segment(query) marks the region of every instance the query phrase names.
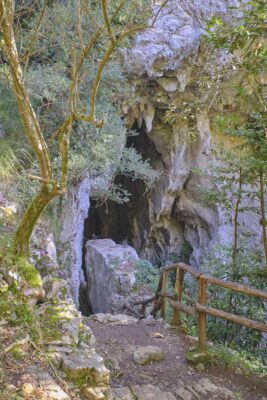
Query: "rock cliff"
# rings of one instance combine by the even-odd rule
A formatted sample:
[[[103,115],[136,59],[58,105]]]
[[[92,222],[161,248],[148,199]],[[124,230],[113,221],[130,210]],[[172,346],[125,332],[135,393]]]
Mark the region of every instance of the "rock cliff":
[[[130,48],[125,49],[120,52],[127,77],[135,89],[128,99],[124,101],[122,108],[129,125],[139,131],[139,135],[128,139],[127,146],[136,148],[144,157],[149,159],[153,167],[160,172],[160,177],[152,191],[147,192],[141,181],[130,182],[127,178],[119,177],[118,181],[126,186],[133,195],[130,202],[120,206],[110,202],[90,213],[86,223],[87,239],[93,238],[93,233],[100,238],[110,238],[120,243],[126,239],[136,250],[139,255],[154,262],[164,262],[169,259],[171,253],[179,254],[187,242],[192,249],[190,260],[191,265],[199,266],[208,247],[220,239],[231,241],[232,230],[219,208],[206,208],[200,200],[199,187],[210,187],[211,183],[203,176],[194,172],[198,169],[205,169],[211,161],[211,151],[216,142],[223,140],[227,145],[232,146],[231,142],[222,135],[215,123],[217,116],[237,110],[245,115],[250,111],[249,106],[239,102],[235,85],[237,77],[229,56],[222,51],[215,52],[204,39],[207,21],[216,15],[233,22],[241,16],[237,10],[229,10],[229,6],[235,6],[239,4],[237,0],[199,1],[170,0],[158,18],[155,28],[141,33]],[[69,243],[75,238],[72,252],[75,260],[71,278],[77,300],[79,282],[83,282],[81,252],[84,220],[89,209],[89,200],[88,183],[86,179],[76,190],[68,207],[77,217],[66,214],[63,234],[64,240],[69,237],[64,232],[70,232]],[[254,214],[253,218],[247,216],[244,222],[254,234],[256,230]]]
[[[216,15],[234,23],[241,16],[236,9],[233,14],[229,6],[237,6],[238,2],[234,0],[212,2],[208,0],[195,1],[172,0],[162,12],[154,28],[139,35],[133,47],[122,51],[123,61],[129,77],[136,90],[133,104],[126,101],[123,108],[130,126],[138,127],[140,134],[134,144],[143,155],[150,158],[153,166],[161,172],[161,176],[153,190],[147,194],[139,193],[139,203],[144,205],[146,212],[137,207],[129,225],[129,238],[141,256],[146,257],[155,262],[165,260],[171,252],[180,253],[183,243],[189,242],[193,250],[189,261],[196,266],[200,265],[204,252],[210,244],[220,239],[231,240],[231,230],[219,208],[205,208],[200,199],[199,187],[210,187],[210,182],[204,177],[194,172],[198,169],[205,169],[211,161],[211,151],[214,145],[222,139],[226,144],[228,139],[222,136],[214,122],[220,114],[226,115],[237,110],[245,115],[250,111],[247,104],[241,104],[237,97],[236,83],[238,78],[230,62],[232,58],[223,51],[215,51],[204,40],[207,21]],[[247,216],[246,223],[250,230],[256,233],[251,217]],[[146,147],[155,148],[152,154]],[[133,204],[128,204],[128,210],[134,208]]]

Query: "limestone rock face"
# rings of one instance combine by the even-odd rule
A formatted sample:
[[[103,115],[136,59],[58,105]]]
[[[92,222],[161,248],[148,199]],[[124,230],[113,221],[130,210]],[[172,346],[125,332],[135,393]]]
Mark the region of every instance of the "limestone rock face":
[[[96,384],[100,384],[107,385],[109,382],[109,372],[103,364],[103,358],[98,355],[94,350],[92,350],[83,355],[81,352],[76,354],[68,355],[63,358],[63,369],[69,378],[75,380],[83,379],[91,375],[93,379]]]
[[[117,245],[112,239],[97,239],[86,242],[86,255],[85,259],[87,278],[87,288],[88,300],[91,305],[93,313],[118,313],[123,310],[123,306],[129,296],[131,296],[131,292],[135,283],[135,264],[138,259],[138,255],[134,249],[127,245]]]
[[[175,396],[171,393],[162,391],[157,387],[150,384],[146,385],[142,385],[140,386],[136,385],[131,387],[130,389],[126,387],[112,389],[110,394],[107,400],[132,400],[136,399],[141,400],[176,400]]]
[[[26,370],[27,374],[21,375],[21,381],[24,382],[22,386],[22,391],[26,398],[33,398],[44,399],[48,398],[52,400],[70,400],[70,398],[55,381],[48,372],[39,368],[33,368]]]
[[[133,395],[131,391],[128,387],[122,387],[118,388],[113,388],[110,392],[108,398],[108,400],[132,400],[134,399]]]
[[[211,151],[215,144],[222,140],[228,145],[232,145],[219,131],[214,122],[219,115],[233,112],[237,108],[246,116],[249,112],[248,105],[238,103],[238,95],[235,88],[236,76],[229,67],[227,79],[215,85],[221,67],[227,65],[231,60],[230,56],[221,51],[211,54],[203,39],[207,20],[217,15],[228,21],[241,17],[237,10],[228,9],[229,6],[238,6],[238,0],[220,0],[213,2],[206,0],[171,0],[161,13],[153,29],[142,32],[137,38],[133,47],[123,51],[123,60],[129,76],[136,89],[135,103],[125,103],[123,108],[130,125],[139,126],[140,134],[136,141],[143,156],[149,158],[153,167],[162,172],[160,178],[152,191],[141,198],[128,206],[128,212],[135,215],[129,220],[129,238],[140,256],[156,262],[168,259],[170,253],[179,253],[185,241],[191,244],[192,252],[189,262],[198,267],[208,246],[219,240],[230,242],[232,238],[232,230],[221,210],[216,207],[205,207],[202,203],[199,188],[212,188],[209,180],[195,171],[200,169],[205,170],[211,161]],[[259,218],[255,215],[245,215],[245,228],[257,236],[255,221]]]
[[[69,284],[71,295],[78,307],[82,288],[83,292],[86,286],[85,278],[82,267],[84,232],[84,224],[90,209],[90,197],[100,190],[108,190],[112,176],[112,166],[108,167],[105,173],[95,177],[91,177],[87,175],[78,183],[69,187],[67,192],[62,199],[58,212],[58,217],[60,220],[59,226],[62,226],[61,232],[56,232],[58,256],[60,264],[64,265]]]
[[[133,325],[137,323],[138,319],[128,315],[124,314],[118,314],[114,315],[106,313],[99,313],[97,314],[92,314],[89,318],[89,320],[97,321],[98,322],[105,325],[107,324],[110,325],[117,325],[124,326]]]
[[[65,266],[65,269],[69,269],[70,273],[69,280],[69,285],[72,297],[78,306],[79,300],[79,288],[84,279],[82,272],[82,250],[83,244],[84,222],[88,214],[90,204],[89,199],[91,184],[89,177],[85,177],[77,186],[73,186],[68,192],[64,198],[63,209],[60,213],[62,221],[62,226],[63,228],[58,237],[59,259],[60,263]]]
[[[175,396],[171,393],[169,392],[165,392],[161,391],[158,387],[149,384],[147,385],[137,386],[133,386],[132,389],[135,396],[138,400],[175,400]]]
[[[91,386],[91,390],[88,389],[88,394],[87,398],[94,393],[100,396],[100,387],[108,385],[109,377],[109,371],[105,366],[103,358],[95,352],[95,338],[91,330],[88,326],[84,325],[81,314],[76,307],[68,289],[68,284],[67,280],[60,277],[61,270],[57,260],[57,256],[51,234],[45,238],[41,238],[40,242],[43,247],[39,248],[36,242],[34,259],[43,276],[43,280],[46,293],[45,301],[34,311],[39,322],[43,337],[43,341],[47,352],[57,367],[64,370],[70,380],[75,381],[81,379],[90,378]],[[57,390],[53,388],[54,398],[51,393],[51,399],[61,399],[65,400],[64,393],[57,394]],[[47,262],[49,267],[44,268]],[[50,391],[52,386],[49,384]]]
[[[174,71],[181,67],[184,60],[187,58],[193,59],[197,52],[202,37],[205,32],[205,22],[215,15],[231,18],[231,11],[227,8],[230,6],[239,6],[238,0],[219,0],[215,2],[208,0],[194,0],[190,1],[178,0],[171,0],[166,7],[162,10],[154,28],[143,32],[139,35],[133,48],[124,50],[123,55],[129,67],[129,70],[135,75],[141,76],[145,73],[150,77],[162,77],[167,70]],[[182,76],[178,79],[182,82],[183,78]],[[238,14],[235,9],[235,16]],[[181,87],[184,83],[180,83]]]

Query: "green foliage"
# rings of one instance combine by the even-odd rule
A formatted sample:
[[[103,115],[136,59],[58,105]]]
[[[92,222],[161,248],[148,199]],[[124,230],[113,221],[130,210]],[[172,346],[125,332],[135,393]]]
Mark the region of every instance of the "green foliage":
[[[194,101],[185,101],[181,104],[176,104],[177,100],[176,100],[175,104],[170,104],[167,110],[164,115],[163,120],[165,124],[172,125],[178,122],[178,121],[183,124],[187,126],[187,128],[185,131],[183,141],[186,143],[191,143],[197,140],[199,136],[197,125],[197,115],[200,111],[199,105],[197,101],[193,102]]]
[[[55,177],[61,175],[61,159],[58,154],[58,145],[57,138],[52,136],[69,112],[70,66],[73,62],[73,45],[75,41],[77,47],[75,56],[78,57],[81,45],[76,33],[76,27],[78,7],[70,2],[48,4],[35,41],[32,40],[42,7],[45,2],[41,1],[36,5],[35,12],[24,14],[28,4],[17,5],[18,16],[21,11],[22,21],[17,26],[17,37],[20,41],[20,50],[22,58],[28,50],[32,55],[27,66],[25,79],[32,103],[39,120],[52,155]],[[95,194],[103,199],[108,197],[120,203],[127,201],[130,196],[126,189],[114,184],[115,174],[125,174],[136,179],[143,179],[148,186],[152,185],[157,176],[147,160],[142,160],[141,156],[133,149],[124,149],[126,138],[126,129],[120,115],[119,103],[121,98],[131,90],[115,57],[111,57],[109,63],[106,67],[99,90],[96,113],[98,118],[104,121],[103,127],[99,128],[84,122],[75,122],[71,139],[69,157],[69,184],[76,184],[86,176],[95,177],[103,174],[111,184],[110,189],[107,184]],[[22,151],[28,151],[28,145],[24,142],[21,123],[12,91],[8,83],[8,72],[5,64],[3,65],[0,87],[0,119],[8,136],[2,142],[9,140],[10,152],[6,152],[2,160],[0,151],[0,172],[14,176],[14,162],[19,162],[19,173],[10,185],[6,184],[3,190],[10,193],[23,210],[36,193],[39,185],[37,181],[28,180],[29,174],[39,176],[39,166]],[[87,112],[89,104],[88,96],[91,92],[98,66],[98,61],[106,49],[109,40],[106,34],[94,45],[91,56],[85,63],[81,72],[79,100],[82,109]],[[126,2],[123,8],[114,21],[114,29],[119,33],[124,29],[131,29],[142,21],[150,7],[150,2],[135,0]],[[90,40],[98,26],[104,23],[100,5],[90,0],[87,4],[87,10],[81,20],[84,42]],[[119,4],[115,1],[109,4],[109,13]],[[17,153],[18,143],[21,144],[21,152]]]
[[[231,7],[231,9],[241,10],[243,14],[242,16],[242,20],[234,26],[230,26],[216,15],[209,23],[208,28],[209,35],[208,40],[214,44],[216,48],[222,48],[226,49],[235,56],[236,63],[240,62],[246,70],[253,73],[257,73],[266,70],[267,55],[266,40],[267,34],[266,25],[267,5],[265,0],[253,0],[255,1],[244,2],[240,1],[239,7]]]
[[[253,374],[259,374],[262,378],[267,377],[267,367],[265,363],[250,353],[244,350],[240,351],[233,350],[221,345],[216,345],[207,349],[205,352],[201,352],[198,350],[189,351],[187,354],[187,358],[189,362],[196,363],[200,362],[211,366],[215,365],[228,370],[233,371],[237,373],[248,375]]]
[[[185,240],[183,243],[181,250],[180,250],[176,252],[170,252],[168,257],[170,260],[171,261],[175,263],[178,262],[182,262],[189,263],[189,258],[193,250],[193,248],[191,244],[187,241]]]
[[[0,179],[2,182],[12,178],[12,176],[16,175],[18,172],[17,168],[19,164],[19,161],[15,154],[8,143],[3,139],[0,139]]]
[[[233,277],[233,271],[227,267],[231,264],[232,252],[232,245],[216,245],[208,255],[203,265],[203,271],[221,279],[231,281],[235,280],[239,283],[262,290],[267,290],[266,280],[267,274],[262,267],[262,256],[258,250],[248,249],[247,240],[241,240],[236,263],[236,271],[239,273]],[[267,354],[267,350],[264,346],[262,340],[262,333],[259,331],[251,330],[236,324],[209,316],[207,322],[209,338],[213,341],[227,345],[233,348],[246,350],[258,355],[264,359]],[[214,308],[242,316],[264,323],[265,315],[264,301],[259,298],[242,294],[211,285],[208,288],[208,293],[209,305]]]
[[[3,270],[5,274],[10,275],[10,280],[13,274],[17,277],[13,282],[12,286],[9,289],[16,293],[17,293],[17,287],[23,282],[24,286],[26,284],[28,287],[35,288],[42,286],[42,280],[40,274],[36,269],[29,261],[28,259],[14,255],[12,251],[12,235],[8,232],[7,232],[3,241],[0,245],[0,263],[1,273]]]
[[[137,152],[137,150],[132,147],[124,149],[122,155],[117,171],[118,174],[122,174],[128,176],[130,176],[132,180],[142,179],[146,183],[147,187],[151,187],[155,181],[158,177],[159,173],[152,168],[148,160],[142,160],[142,156]]]
[[[25,280],[30,286],[31,287],[38,287],[42,286],[42,280],[40,274],[32,264],[25,258],[21,257],[17,259],[16,264],[18,272]]]
[[[20,136],[21,132],[23,128],[19,115],[15,98],[13,93],[8,83],[6,76],[7,72],[4,65],[0,65],[0,116],[1,126],[5,132],[7,132],[9,136],[13,135],[14,140],[18,140]]]
[[[155,292],[157,288],[160,275],[160,270],[156,267],[153,266],[149,261],[144,259],[141,259],[136,262],[136,266],[137,272],[135,273],[136,279],[136,283],[137,287],[148,287],[153,293]]]
[[[211,356],[211,364],[219,365],[220,367],[230,369],[230,370],[245,374],[259,374],[263,377],[267,376],[267,368],[265,360],[261,360],[250,352],[244,350],[242,351],[238,350],[238,351],[224,347],[224,346],[217,345],[209,349],[209,352]]]
[[[241,138],[242,142],[232,150],[227,150],[222,146],[215,150],[215,156],[218,161],[212,163],[207,172],[213,186],[207,189],[201,189],[202,200],[209,206],[219,205],[227,217],[227,221],[233,225],[233,243],[221,243],[210,250],[202,266],[204,271],[223,280],[234,281],[266,291],[266,275],[264,246],[257,245],[255,250],[255,240],[258,245],[259,239],[255,237],[240,222],[240,214],[246,215],[252,212],[259,217],[259,232],[263,229],[261,221],[265,219],[265,215],[260,207],[261,203],[262,189],[259,183],[261,173],[266,184],[266,166],[264,162],[266,147],[266,140],[263,136],[264,124],[263,117],[253,114],[249,118],[247,123],[242,125],[236,116],[231,117],[231,124],[225,124],[224,118],[220,118],[219,122],[227,134]],[[226,344],[234,348],[244,349],[264,357],[267,351],[262,342],[262,332],[254,331],[232,323],[208,316],[208,333],[210,338],[216,342]],[[209,304],[218,309],[243,316],[257,321],[264,322],[264,302],[260,299],[240,294],[210,285],[208,289]],[[193,328],[194,324],[190,319],[190,323]],[[265,239],[262,235],[263,243]]]
[[[21,328],[25,327],[29,327],[33,322],[33,316],[32,311],[27,304],[23,298],[13,294],[13,298],[11,299],[6,296],[1,296],[0,305],[1,317],[6,320],[11,324],[16,326],[20,326]]]
[[[267,157],[267,139],[266,135],[267,121],[267,112],[262,110],[263,111],[253,111],[248,117],[248,121],[244,124],[236,123],[229,127],[224,130],[224,133],[230,136],[236,137],[242,140],[242,144],[236,147],[241,150],[247,150],[247,154],[244,155],[244,164],[248,161],[247,170],[252,168],[256,170],[260,168],[266,171],[267,167],[265,162]]]

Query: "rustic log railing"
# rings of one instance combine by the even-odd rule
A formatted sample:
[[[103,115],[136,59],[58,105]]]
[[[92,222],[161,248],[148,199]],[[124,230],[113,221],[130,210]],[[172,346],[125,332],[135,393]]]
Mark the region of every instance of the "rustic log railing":
[[[210,307],[206,305],[207,299],[207,285],[210,284],[222,287],[237,292],[260,298],[267,302],[267,292],[259,290],[237,283],[225,281],[199,272],[192,267],[183,263],[178,263],[163,268],[161,277],[156,294],[153,298],[148,300],[154,300],[154,312],[160,309],[160,316],[165,319],[166,309],[166,301],[168,301],[173,310],[173,316],[172,323],[177,325],[181,324],[180,313],[183,312],[192,315],[198,315],[198,344],[199,350],[205,350],[207,345],[207,337],[206,316],[207,314],[230,321],[237,323],[249,328],[259,330],[267,333],[267,325],[250,319]],[[193,307],[182,303],[182,299],[184,275],[187,272],[192,275],[198,282],[198,301]],[[176,276],[174,289],[174,293],[168,293],[168,282],[169,274],[171,270],[176,270]]]

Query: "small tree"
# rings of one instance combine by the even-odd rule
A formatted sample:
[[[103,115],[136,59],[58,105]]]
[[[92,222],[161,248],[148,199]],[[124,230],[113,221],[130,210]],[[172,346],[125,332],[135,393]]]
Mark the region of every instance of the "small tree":
[[[209,25],[209,35],[208,40],[218,49],[225,49],[231,56],[228,67],[233,67],[232,71],[236,71],[235,78],[237,101],[231,114],[228,108],[225,114],[218,117],[215,121],[219,130],[230,136],[238,139],[238,144],[229,151],[222,147],[216,155],[217,162],[210,167],[209,172],[214,184],[212,189],[204,190],[204,200],[209,204],[217,204],[225,211],[233,225],[233,241],[231,245],[220,243],[209,252],[203,266],[217,276],[223,279],[235,280],[262,289],[266,289],[267,255],[266,224],[266,206],[265,201],[267,178],[267,139],[266,96],[263,89],[262,80],[262,74],[266,69],[267,53],[266,44],[267,34],[266,25],[267,5],[266,1],[257,0],[246,2],[240,1],[239,10],[243,10],[243,17],[232,26],[215,16]],[[209,288],[210,303],[229,312],[237,312],[247,317],[250,316],[264,321],[265,314],[264,303],[258,299],[244,299],[241,294]],[[234,344],[253,351],[260,349],[262,334],[249,331],[227,322],[209,320],[209,329],[213,338],[228,344]],[[249,242],[250,233],[240,229],[240,214],[252,211],[259,215],[259,230],[262,234],[262,249],[252,248]],[[238,107],[242,103],[243,109]]]
[[[100,127],[105,123],[96,116],[97,95],[103,71],[116,47],[137,32],[147,28],[153,27],[162,8],[168,2],[165,0],[156,10],[155,17],[149,26],[140,22],[140,18],[146,19],[148,7],[147,3],[141,0],[129,1],[125,0],[115,1],[108,5],[108,0],[101,0],[99,7],[94,1],[85,2],[76,0],[74,10],[76,18],[75,26],[71,27],[68,32],[63,32],[67,36],[71,36],[72,41],[69,71],[71,82],[69,90],[69,109],[67,115],[54,132],[50,140],[46,138],[38,116],[35,111],[28,92],[25,77],[25,72],[34,55],[35,48],[38,44],[39,34],[45,16],[50,4],[49,0],[40,1],[38,9],[39,14],[30,30],[28,45],[18,49],[16,31],[20,38],[24,31],[19,29],[25,22],[25,9],[28,15],[36,13],[36,9],[31,9],[28,2],[20,2],[16,4],[15,0],[0,0],[0,17],[1,49],[7,61],[10,74],[10,79],[24,127],[24,132],[38,162],[40,172],[40,176],[31,176],[31,179],[40,182],[40,189],[38,193],[29,204],[16,231],[14,246],[15,252],[20,255],[27,256],[29,252],[29,243],[32,232],[42,212],[53,199],[65,192],[68,179],[69,165],[70,136],[75,123],[83,122]],[[86,107],[81,96],[84,73],[95,73],[92,79],[91,92]],[[53,152],[50,145],[53,139],[57,139],[61,160],[60,177],[53,165]],[[94,66],[96,62],[93,58],[95,49],[99,47],[96,73],[90,66],[90,61]],[[24,12],[20,13],[21,8]]]
[[[233,161],[227,156],[223,158],[234,180],[239,176],[238,183],[239,190],[235,189],[238,194],[235,205],[234,232],[235,241],[233,253],[233,265],[235,264],[237,237],[238,213],[245,211],[244,207],[240,210],[241,196],[255,202],[254,208],[260,216],[260,220],[265,261],[267,266],[267,235],[266,206],[265,202],[267,175],[267,168],[266,164],[267,158],[267,117],[266,96],[263,89],[262,74],[266,71],[267,59],[267,49],[266,45],[267,33],[266,26],[267,4],[265,0],[254,0],[246,3],[240,2],[240,8],[243,13],[241,21],[233,26],[216,17],[208,24],[209,33],[208,40],[218,49],[224,49],[232,55],[231,64],[238,74],[237,94],[248,109],[245,116],[240,109],[234,112],[236,117],[231,119],[231,115],[221,116],[217,119],[223,132],[227,135],[238,138],[241,144],[235,147],[232,153]],[[250,187],[243,196],[242,188]],[[231,170],[234,162],[237,167]],[[230,7],[236,10],[237,7]]]

